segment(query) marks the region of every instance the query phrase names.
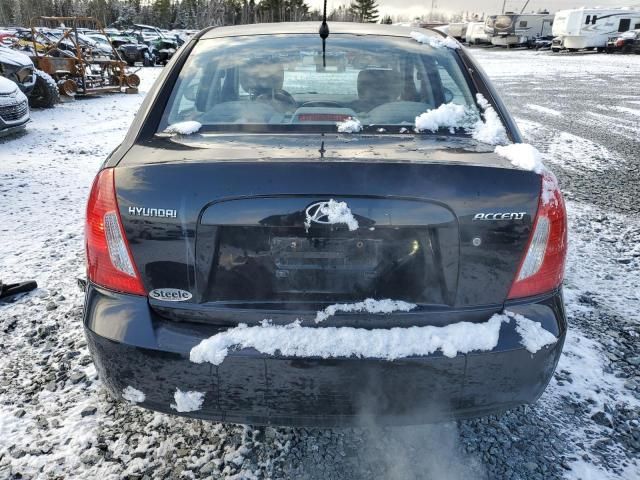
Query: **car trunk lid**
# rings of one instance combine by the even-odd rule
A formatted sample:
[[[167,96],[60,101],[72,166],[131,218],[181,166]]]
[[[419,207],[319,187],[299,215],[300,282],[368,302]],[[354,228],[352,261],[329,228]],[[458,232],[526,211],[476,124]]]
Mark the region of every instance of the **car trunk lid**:
[[[154,309],[169,317],[226,322],[266,319],[313,318],[313,313],[331,304],[355,302],[369,298],[390,298],[417,304],[416,311],[431,312],[496,309],[504,303],[527,245],[538,205],[541,178],[534,173],[515,169],[494,153],[459,149],[419,148],[408,139],[409,147],[386,140],[380,149],[354,159],[344,152],[355,148],[339,141],[331,156],[290,158],[293,148],[286,149],[281,157],[264,161],[258,147],[238,161],[234,149],[247,149],[247,144],[228,145],[223,149],[189,148],[173,151],[173,161],[162,148],[162,164],[136,160],[156,148],[150,146],[134,147],[127,155],[137,157],[116,168],[116,186],[123,223],[133,256],[148,291],[173,288],[190,292],[191,298],[183,302],[150,301]],[[344,223],[307,222],[308,208],[331,201],[344,202],[359,226],[353,231]],[[306,150],[297,139],[297,149]],[[223,155],[237,160],[220,160]]]

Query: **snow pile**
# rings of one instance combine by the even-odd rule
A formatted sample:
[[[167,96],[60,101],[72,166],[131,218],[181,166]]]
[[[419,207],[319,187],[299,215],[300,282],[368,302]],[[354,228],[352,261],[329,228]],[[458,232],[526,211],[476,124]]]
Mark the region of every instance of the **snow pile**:
[[[285,326],[272,325],[265,321],[259,326],[249,327],[243,324],[211,337],[192,348],[190,355],[190,361],[197,363],[209,362],[215,365],[221,364],[232,348],[254,348],[262,353],[273,355],[277,352],[286,357],[319,357],[323,358],[346,357],[377,358],[391,360],[412,356],[422,356],[431,354],[439,350],[446,356],[452,358],[459,353],[467,353],[473,351],[488,351],[497,346],[501,323],[509,320],[509,316],[497,314],[484,323],[461,322],[441,327],[434,326],[382,329],[364,329],[348,327],[330,327],[322,328],[302,327],[298,321]]]
[[[542,161],[542,155],[536,148],[529,144],[521,143],[517,143],[503,146],[496,146],[495,153],[507,159],[515,166],[522,169],[537,172],[535,173],[541,174],[546,170]]]
[[[350,231],[356,231],[359,227],[358,221],[356,220],[346,202],[338,202],[332,199],[331,199],[325,204],[320,206],[318,211],[314,213],[313,218],[307,209],[306,216],[305,226],[307,230],[311,227],[311,222],[314,221],[325,224],[346,224]]]
[[[556,193],[559,189],[556,177],[553,173],[546,168],[542,161],[542,154],[532,145],[521,143],[502,146],[496,146],[495,153],[509,160],[515,166],[519,168],[537,173],[542,175],[542,181],[541,198],[543,205],[553,204],[557,203]]]
[[[164,131],[164,133],[187,135],[195,134],[202,128],[202,124],[196,121],[183,121],[185,122],[180,122],[169,125]]]
[[[450,133],[455,133],[455,128],[464,128],[475,140],[492,145],[499,145],[508,143],[508,137],[504,126],[495,110],[481,94],[477,94],[477,101],[482,110],[484,119],[478,117],[477,113],[471,108],[452,103],[442,104],[436,109],[431,109],[415,118],[415,128],[417,132],[428,131],[435,132],[441,128],[449,128]]]
[[[454,133],[455,129],[464,126],[465,121],[469,114],[468,109],[464,106],[450,103],[440,105],[437,109],[430,109],[415,118],[415,127],[418,132],[427,131],[435,132],[442,128],[449,128],[451,133]]]
[[[453,49],[457,49],[461,48],[461,44],[454,39],[450,37],[438,37],[426,35],[419,32],[414,31],[410,33],[411,38],[420,43],[429,45],[433,48],[442,48],[444,47]]]
[[[543,205],[554,204],[554,205],[558,203],[558,200],[555,193],[559,192],[559,187],[556,176],[552,172],[547,170],[543,174],[541,194],[541,198]]]
[[[336,123],[337,128],[339,133],[357,133],[362,131],[363,127],[361,123],[358,119],[350,117],[344,121]]]
[[[402,301],[388,299],[376,300],[370,298],[361,302],[346,304],[334,304],[317,313],[314,323],[319,323],[334,315],[338,312],[365,312],[375,314],[386,314],[398,311],[409,312],[418,305]]]
[[[516,331],[521,335],[521,344],[531,353],[535,353],[545,346],[555,343],[557,339],[552,333],[544,329],[540,322],[533,321],[521,315],[510,312],[506,312],[504,313],[516,321]]]
[[[472,130],[472,136],[475,140],[492,145],[508,144],[508,139],[505,128],[500,119],[497,113],[482,94],[477,94],[476,99],[483,111],[484,121],[478,120]]]
[[[190,412],[200,410],[204,400],[205,392],[190,391],[184,392],[177,388],[174,397],[175,403],[169,406],[179,412]]]
[[[122,395],[123,399],[124,399],[132,403],[140,403],[145,401],[145,394],[141,391],[134,388],[128,385],[123,391]]]

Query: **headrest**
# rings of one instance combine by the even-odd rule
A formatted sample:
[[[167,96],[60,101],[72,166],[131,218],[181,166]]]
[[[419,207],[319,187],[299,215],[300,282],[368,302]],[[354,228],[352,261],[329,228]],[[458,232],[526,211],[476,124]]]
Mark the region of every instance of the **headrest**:
[[[275,63],[267,61],[259,61],[251,64],[247,64],[240,67],[240,83],[244,91],[251,93],[259,93],[270,90],[281,90],[284,82],[284,69],[282,63]]]
[[[402,92],[402,88],[400,74],[396,71],[392,70],[372,69],[367,69],[359,72],[357,81],[358,95],[361,100],[377,100],[379,104],[396,101]]]

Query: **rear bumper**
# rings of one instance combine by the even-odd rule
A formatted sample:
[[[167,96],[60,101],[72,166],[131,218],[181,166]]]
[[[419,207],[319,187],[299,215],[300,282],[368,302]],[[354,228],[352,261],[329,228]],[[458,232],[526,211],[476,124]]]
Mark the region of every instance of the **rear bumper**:
[[[440,354],[391,361],[372,359],[342,358],[287,358],[261,354],[251,348],[231,352],[219,366],[189,362],[189,351],[194,345],[223,329],[209,325],[171,321],[157,316],[149,307],[145,298],[113,293],[90,285],[87,291],[84,325],[89,347],[101,379],[115,397],[122,398],[123,389],[132,386],[146,395],[142,407],[178,415],[171,407],[175,390],[206,392],[201,410],[181,414],[189,417],[236,423],[311,426],[354,425],[373,415],[379,422],[393,424],[416,424],[495,413],[522,404],[534,402],[542,394],[553,374],[562,349],[566,331],[566,321],[560,292],[523,303],[509,305],[508,309],[539,322],[558,337],[557,343],[531,354],[520,345],[520,337],[512,323],[502,325],[498,346],[491,352],[474,353],[448,358]]]

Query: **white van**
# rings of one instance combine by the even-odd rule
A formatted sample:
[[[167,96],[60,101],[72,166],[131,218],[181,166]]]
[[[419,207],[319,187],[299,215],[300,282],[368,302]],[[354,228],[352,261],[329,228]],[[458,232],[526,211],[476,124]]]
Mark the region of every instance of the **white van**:
[[[490,44],[491,42],[489,37],[485,31],[485,22],[470,22],[467,27],[465,39],[466,43],[471,45],[480,44]]]

